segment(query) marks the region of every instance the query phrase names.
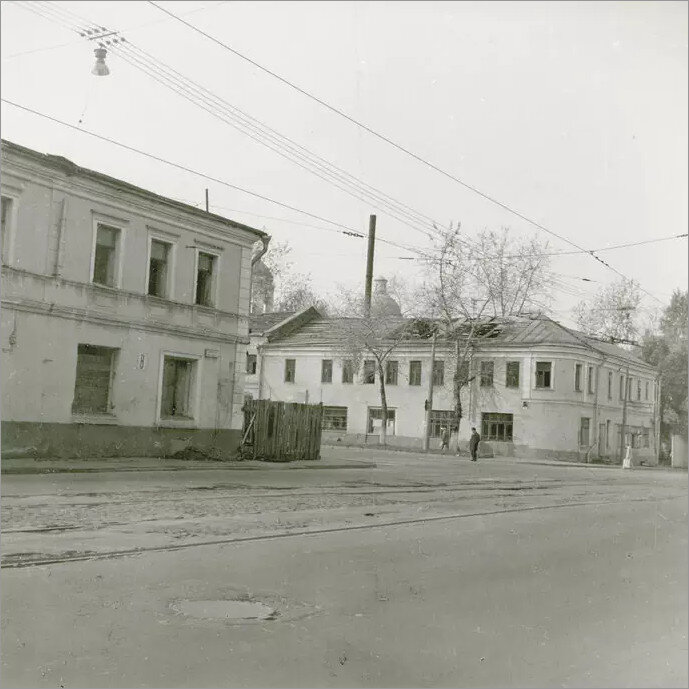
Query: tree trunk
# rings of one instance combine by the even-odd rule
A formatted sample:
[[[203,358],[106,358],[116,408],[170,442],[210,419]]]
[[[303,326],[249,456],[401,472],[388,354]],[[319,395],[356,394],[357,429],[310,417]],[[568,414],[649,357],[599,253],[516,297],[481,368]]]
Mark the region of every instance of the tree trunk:
[[[381,404],[382,425],[381,426],[381,444],[386,447],[387,437],[387,418],[388,414],[385,384],[384,369],[381,361],[377,360],[379,375],[379,381]]]

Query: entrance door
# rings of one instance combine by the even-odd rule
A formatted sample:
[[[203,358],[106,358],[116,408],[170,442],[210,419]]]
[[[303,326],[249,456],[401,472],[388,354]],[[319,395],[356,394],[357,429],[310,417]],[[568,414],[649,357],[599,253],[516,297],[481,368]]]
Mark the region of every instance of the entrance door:
[[[598,454],[600,458],[606,454],[606,448],[607,444],[606,439],[606,423],[599,423],[598,442]]]

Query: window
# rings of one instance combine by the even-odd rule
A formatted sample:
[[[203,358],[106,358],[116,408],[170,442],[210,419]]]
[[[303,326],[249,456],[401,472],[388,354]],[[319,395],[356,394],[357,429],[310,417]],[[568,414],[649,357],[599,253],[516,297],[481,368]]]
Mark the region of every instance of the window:
[[[579,445],[583,447],[588,447],[590,443],[590,418],[586,417],[582,417],[580,421],[579,438]]]
[[[613,372],[609,371],[611,372],[608,372],[608,399],[612,401],[613,392],[612,394],[613,380]]]
[[[460,385],[464,385],[469,382],[470,372],[470,362],[466,359],[462,359],[458,365],[458,370],[457,374],[459,383]]]
[[[410,361],[409,366],[409,386],[421,386],[421,361]]]
[[[386,362],[386,366],[385,381],[386,385],[398,385],[398,362],[392,360]]]
[[[12,207],[13,199],[2,195],[1,200],[1,248],[2,263],[8,262],[9,237]]]
[[[582,364],[575,364],[575,391],[582,391],[581,381],[582,369]]]
[[[645,400],[648,401],[649,397],[649,383],[647,380],[645,383]]]
[[[640,401],[641,399],[641,388],[642,390],[641,380],[639,379],[637,379],[637,401]]]
[[[98,284],[111,287],[117,287],[117,268],[120,238],[120,231],[119,229],[99,224],[97,227],[92,282]]]
[[[513,414],[491,413],[482,413],[482,430],[481,435],[483,440],[504,441],[511,441],[513,437]]]
[[[347,359],[343,361],[342,372],[342,383],[347,384],[353,383],[354,373],[354,367],[352,359]]]
[[[346,431],[347,427],[347,407],[324,406],[322,420],[322,429],[327,430],[337,430]]]
[[[367,431],[369,433],[377,433],[380,431],[382,423],[382,409],[378,407],[379,408],[369,408]],[[395,435],[396,410],[392,409],[387,409],[387,426],[386,433],[389,435]]]
[[[375,384],[375,360],[364,360],[363,379],[363,384]]]
[[[606,427],[606,436],[605,443],[606,449],[610,449],[611,431],[611,421],[607,419],[605,429]]]
[[[116,349],[83,344],[79,344],[77,350],[77,360],[74,396],[72,408],[72,413],[99,414],[107,414],[110,410],[110,401]]]
[[[480,364],[480,387],[489,387],[493,386],[494,362],[492,361],[481,361]]]
[[[284,381],[290,383],[295,383],[296,359],[285,359],[285,368]]]
[[[169,297],[169,264],[171,253],[171,244],[156,239],[152,239],[150,249],[149,269],[148,278],[148,294],[154,296],[165,298]]]
[[[437,360],[433,362],[433,386],[444,386],[444,361],[439,361]]]
[[[332,379],[333,363],[331,359],[326,359],[321,361],[321,383],[332,383]]]
[[[650,447],[650,436],[649,429],[647,428],[642,428],[642,445],[645,449]]]
[[[215,264],[217,257],[211,254],[199,251],[198,255],[196,285],[195,303],[204,306],[213,306],[214,302]]]
[[[192,405],[192,388],[194,368],[196,364],[195,360],[168,356],[164,356],[160,418],[176,418],[189,419],[193,418]]]
[[[437,438],[441,438],[441,429],[444,427],[449,428],[451,433],[456,432],[458,428],[457,417],[456,412],[449,410],[432,410],[430,420],[430,437]]]
[[[624,391],[625,379],[624,375],[620,375],[619,384],[619,398],[620,400],[624,400]]]
[[[246,358],[247,356],[246,365],[246,373],[250,375],[256,374],[257,370],[257,355],[253,354],[247,353]]]
[[[589,394],[594,393],[594,367],[589,366],[587,372],[587,390]]]
[[[513,362],[507,362],[506,367],[506,387],[511,388],[519,388],[520,370],[520,362],[515,361]]]
[[[536,388],[547,389],[551,388],[551,382],[552,362],[536,362]]]

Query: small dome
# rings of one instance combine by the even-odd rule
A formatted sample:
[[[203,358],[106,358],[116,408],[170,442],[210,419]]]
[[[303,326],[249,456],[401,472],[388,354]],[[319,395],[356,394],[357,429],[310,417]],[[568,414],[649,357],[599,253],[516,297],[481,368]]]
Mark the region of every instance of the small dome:
[[[371,311],[373,316],[401,316],[401,310],[399,305],[387,292],[387,280],[384,278],[377,278],[374,282],[374,292],[372,296],[372,300]]]

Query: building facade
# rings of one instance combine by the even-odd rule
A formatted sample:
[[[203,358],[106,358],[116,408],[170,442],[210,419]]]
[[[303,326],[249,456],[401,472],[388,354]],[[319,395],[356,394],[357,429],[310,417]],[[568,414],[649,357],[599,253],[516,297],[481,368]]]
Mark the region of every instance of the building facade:
[[[620,347],[590,339],[545,317],[494,320],[491,333],[477,341],[471,349],[468,384],[462,389],[463,418],[457,441],[463,448],[474,425],[482,436],[484,452],[500,455],[536,456],[588,461],[599,458],[618,459],[623,448],[630,443],[636,462],[656,463],[658,454],[658,388],[655,370]],[[305,321],[303,313],[300,326],[289,328],[289,321],[263,333],[264,341],[258,348],[260,397],[287,401],[321,403],[325,406],[324,441],[345,444],[378,444],[382,418],[378,372],[369,358],[354,368],[337,336],[336,320],[313,315]],[[431,436],[436,447],[443,425],[456,430],[453,385],[456,358],[454,342],[438,340],[432,367],[431,340],[415,338],[398,342],[384,364],[388,411],[387,444],[421,448],[426,427],[425,409],[429,395],[429,377],[433,378]]]
[[[248,323],[252,247],[265,233],[83,168],[63,158],[41,153],[2,141],[2,375],[2,454],[29,452],[44,456],[164,455],[190,444],[235,450],[239,442]]]

